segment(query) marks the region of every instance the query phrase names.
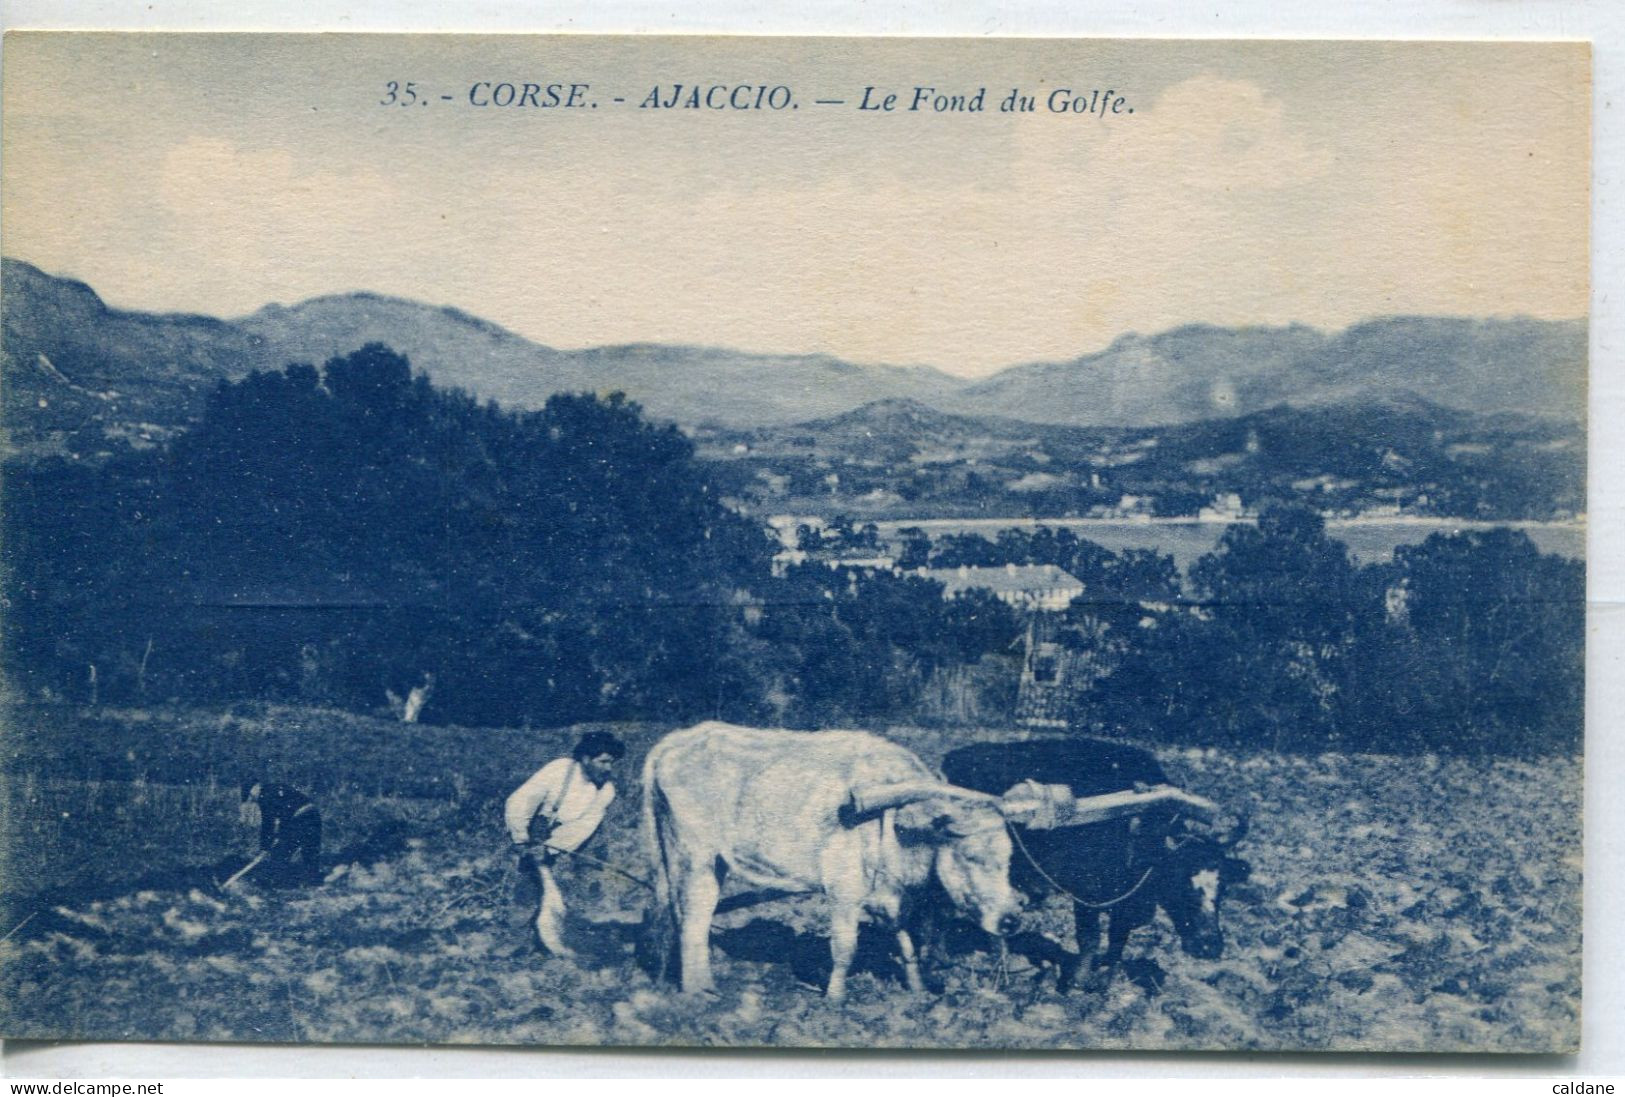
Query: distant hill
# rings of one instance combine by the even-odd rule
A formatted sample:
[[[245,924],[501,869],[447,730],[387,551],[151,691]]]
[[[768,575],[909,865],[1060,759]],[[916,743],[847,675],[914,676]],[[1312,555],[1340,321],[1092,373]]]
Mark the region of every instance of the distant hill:
[[[1251,413],[1147,427],[1077,427],[943,413],[913,401],[883,400],[839,416],[790,425],[702,435],[702,453],[724,467],[733,495],[764,513],[848,514],[876,518],[991,515],[1081,516],[1130,510],[1188,516],[1220,494],[1233,493],[1251,506],[1293,500],[1330,513],[1381,512],[1488,519],[1545,518],[1584,511],[1585,445],[1579,423],[1512,412],[1480,413],[1449,408],[1405,392],[1368,398],[1293,406],[1279,404]]]
[[[1583,321],[1552,322],[1521,318],[1478,319],[1395,317],[1369,321],[1332,335],[1307,327],[1229,329],[1191,325],[1152,336],[1125,335],[1103,351],[1068,361],[1017,366],[965,388],[942,406],[949,410],[1051,423],[1134,426],[1241,415],[1280,404],[1305,405],[1373,400],[1394,393],[1410,393],[1443,406],[1481,413],[1517,412],[1576,421],[1584,417],[1588,329]]]
[[[1045,449],[1063,453],[1096,445],[1105,432],[1096,429],[1037,424],[998,417],[945,413],[915,399],[893,398],[870,403],[839,415],[787,425],[770,425],[743,431],[720,431],[713,437],[701,434],[702,450],[738,445],[759,457],[775,454],[786,456],[818,454],[856,462],[893,465],[916,460],[940,462],[972,460],[1026,450]]]
[[[540,406],[552,392],[621,390],[655,416],[685,423],[713,422],[736,425],[782,423],[840,412],[870,401],[899,395],[939,401],[964,383],[933,369],[857,365],[822,355],[759,355],[708,347],[635,344],[566,351],[541,345],[460,311],[370,293],[318,298],[292,307],[270,306],[235,323],[258,339],[264,366],[278,365],[287,360],[321,361],[369,342],[387,342],[442,386],[456,387],[514,406]]]
[[[811,435],[832,446],[860,447],[871,442],[892,442],[909,439],[942,443],[992,439],[1015,443],[1036,441],[1039,437],[1057,434],[1056,427],[1002,417],[945,413],[917,399],[893,398],[872,402],[839,415],[758,431],[761,436]]]
[[[108,309],[91,288],[77,281],[52,277],[25,263],[6,260],[0,267],[0,372],[3,376],[3,420],[10,447],[31,452],[93,452],[111,437],[124,437],[138,444],[156,444],[198,413],[204,395],[220,380],[245,375],[255,362],[251,337],[229,323],[207,317],[177,314],[159,315]]]
[[[5,356],[12,362],[36,361],[43,354],[64,378],[86,389],[99,390],[173,386],[188,387],[248,372],[255,360],[251,334],[224,320],[188,314],[155,314],[109,309],[85,283],[46,275],[28,264],[6,259],[0,266],[0,328]]]
[[[1355,453],[1422,452],[1465,439],[1495,438],[1545,444],[1579,437],[1573,425],[1557,419],[1509,412],[1484,414],[1453,409],[1407,393],[1390,393],[1367,399],[1327,400],[1301,406],[1279,404],[1243,415],[1216,416],[1187,422],[1135,427],[1085,427],[940,412],[918,401],[902,399],[879,400],[838,416],[744,431],[721,431],[714,440],[719,445],[743,444],[751,453],[810,452],[851,461],[973,449],[989,453],[1042,454],[1053,460],[1089,459],[1115,447],[1138,447],[1147,451],[1134,463],[1167,464],[1236,454],[1256,463],[1282,459],[1315,463]]]
[[[558,391],[624,391],[655,417],[734,430],[828,420],[871,404],[864,416],[964,415],[976,422],[959,431],[1030,432],[1038,425],[1119,428],[1231,418],[1274,407],[1364,404],[1409,394],[1447,408],[1478,413],[1533,414],[1578,423],[1584,411],[1586,330],[1584,322],[1406,317],[1373,320],[1333,335],[1305,327],[1232,329],[1191,325],[1153,336],[1126,335],[1105,350],[1069,361],[1023,365],[972,384],[931,368],[861,365],[822,355],[761,355],[709,347],[634,344],[567,351],[542,345],[459,310],[367,293],[320,297],[292,306],[272,305],[237,320],[113,310],[82,282],[51,276],[24,262],[6,259],[0,267],[0,369],[4,370],[3,413],[10,448],[26,452],[94,453],[112,438],[153,445],[194,418],[216,382],[298,361],[319,363],[377,340],[405,354],[437,383],[518,407],[538,407]]]

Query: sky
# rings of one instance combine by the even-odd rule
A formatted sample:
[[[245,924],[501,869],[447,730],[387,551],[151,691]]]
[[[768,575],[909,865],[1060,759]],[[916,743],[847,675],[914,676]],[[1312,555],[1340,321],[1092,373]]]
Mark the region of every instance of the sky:
[[[640,341],[717,345],[768,353],[826,353],[861,362],[928,364],[964,376],[1095,351],[1122,335],[1194,323],[1336,327],[1390,313],[1583,317],[1588,293],[1589,55],[1582,45],[1250,41],[255,36],[10,35],[5,46],[0,251],[89,284],[115,307],[235,316],[324,294],[366,290],[454,306],[561,349]],[[667,99],[675,86],[786,87],[795,110],[640,109],[653,88]],[[578,110],[473,105],[501,82],[588,85]],[[1061,89],[1121,95],[1120,113],[1052,113],[1049,96]],[[918,86],[968,97],[985,88],[983,112],[908,110]],[[894,111],[858,110],[868,87],[899,95]],[[999,111],[1012,88],[1034,97],[1034,112]]]

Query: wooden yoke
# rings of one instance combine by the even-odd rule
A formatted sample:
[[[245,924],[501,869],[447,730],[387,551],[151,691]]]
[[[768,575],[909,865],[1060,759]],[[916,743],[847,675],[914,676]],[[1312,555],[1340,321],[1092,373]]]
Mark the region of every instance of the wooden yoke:
[[[1139,814],[1154,806],[1171,803],[1179,805],[1192,813],[1210,819],[1219,812],[1218,804],[1169,784],[1142,789],[1133,789],[1081,798],[1075,797],[1065,785],[1051,785],[1028,780],[1013,787],[1000,798],[1001,809],[1009,820],[1033,829],[1049,829],[1103,822]]]
[[[1136,815],[1158,804],[1176,803],[1193,814],[1210,819],[1219,812],[1218,804],[1169,784],[1076,798],[1067,786],[1027,780],[1017,784],[1000,797],[954,786],[940,781],[923,779],[859,787],[850,791],[848,805],[855,816],[866,816],[924,799],[942,797],[981,802],[997,807],[1007,820],[1036,830],[1091,824]]]

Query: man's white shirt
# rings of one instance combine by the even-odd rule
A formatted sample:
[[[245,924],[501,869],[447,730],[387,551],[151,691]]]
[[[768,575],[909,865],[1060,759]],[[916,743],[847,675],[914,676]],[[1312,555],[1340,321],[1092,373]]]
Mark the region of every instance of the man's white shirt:
[[[589,779],[579,762],[572,758],[564,757],[548,763],[509,796],[505,806],[505,823],[514,842],[528,842],[532,818],[539,812],[554,824],[546,839],[547,846],[570,852],[580,847],[597,829],[616,792],[613,781],[598,787]]]

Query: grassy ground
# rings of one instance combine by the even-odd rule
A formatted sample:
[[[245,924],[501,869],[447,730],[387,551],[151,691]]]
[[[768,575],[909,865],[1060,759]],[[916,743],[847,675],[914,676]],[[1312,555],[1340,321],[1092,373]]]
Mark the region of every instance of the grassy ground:
[[[503,795],[539,765],[567,748],[581,729],[535,731],[412,727],[315,709],[254,708],[84,715],[30,708],[7,716],[2,827],[7,930],[29,917],[0,947],[0,1034],[49,1037],[477,1043],[1461,1050],[1567,1050],[1579,1039],[1579,761],[1520,763],[1329,755],[1311,759],[1176,749],[1160,752],[1174,779],[1255,819],[1244,851],[1255,872],[1225,906],[1228,951],[1215,963],[1183,957],[1165,921],[1136,932],[1130,953],[1154,957],[1168,972],[1159,996],[1120,978],[1107,992],[1056,994],[1053,977],[976,952],[938,964],[942,994],[911,998],[884,962],[854,976],[848,1003],[831,1008],[814,989],[827,963],[818,903],[806,899],[746,908],[719,919],[715,940],[719,994],[697,1005],[639,970],[630,953],[645,893],[621,878],[581,866],[570,870],[579,964],[531,952],[499,812]],[[220,868],[250,852],[251,835],[236,823],[236,781],[251,769],[314,791],[343,864],[318,891],[214,890]],[[636,768],[661,727],[617,728],[632,746],[619,798],[591,852],[645,874],[636,839]],[[947,748],[991,733],[880,729],[935,762]],[[1033,927],[1070,945],[1066,912],[1054,901],[1034,911]]]

